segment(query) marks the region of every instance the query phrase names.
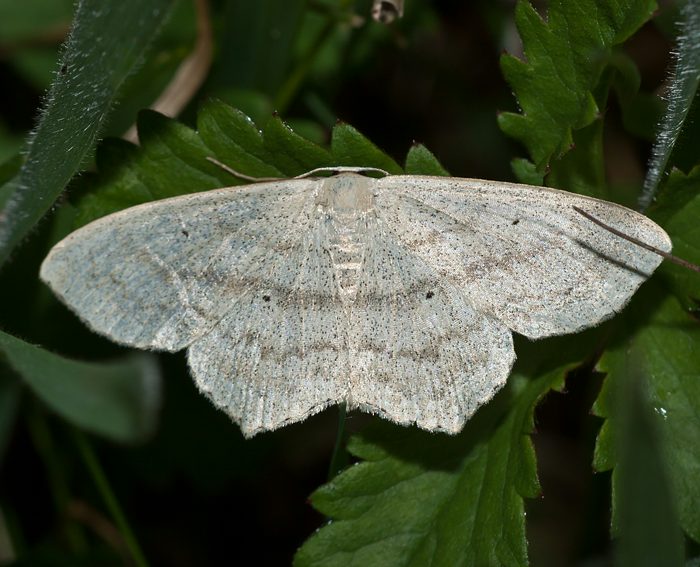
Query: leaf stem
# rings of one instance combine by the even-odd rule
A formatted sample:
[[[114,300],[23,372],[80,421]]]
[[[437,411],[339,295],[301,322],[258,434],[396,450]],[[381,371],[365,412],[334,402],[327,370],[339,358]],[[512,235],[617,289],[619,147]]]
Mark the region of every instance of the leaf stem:
[[[334,447],[329,467],[327,480],[330,481],[336,476],[347,462],[347,453],[345,449],[345,428],[347,411],[347,407],[345,403],[341,403],[338,407],[339,412],[338,419],[338,428]]]
[[[77,429],[73,429],[73,437],[80,454],[106,506],[122,536],[136,566],[141,567],[148,567],[148,562],[113,491],[95,452],[85,434]]]
[[[44,408],[35,400],[30,405],[27,415],[27,428],[33,444],[45,467],[54,507],[61,524],[61,530],[65,536],[71,550],[77,553],[85,552],[88,548],[86,537],[81,527],[68,519],[66,513],[71,497],[70,491],[63,464],[58,453],[55,449],[55,445]]]

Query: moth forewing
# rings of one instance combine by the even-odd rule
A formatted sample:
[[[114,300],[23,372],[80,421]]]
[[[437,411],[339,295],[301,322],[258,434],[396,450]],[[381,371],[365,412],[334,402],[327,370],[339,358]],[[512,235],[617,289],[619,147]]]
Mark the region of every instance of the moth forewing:
[[[535,338],[570,333],[597,324],[618,312],[662,260],[658,255],[621,238],[583,218],[573,207],[584,209],[608,225],[661,250],[671,251],[670,239],[662,229],[642,215],[615,204],[547,188],[472,179],[419,176],[387,176],[378,180],[340,169],[334,177],[290,179],[212,190],[137,206],[103,218],[81,228],[54,247],[41,266],[41,278],[89,327],[117,342],[140,348],[174,351],[187,348],[190,367],[198,387],[251,435],[306,418],[332,404],[343,402],[399,423],[453,433],[504,385],[515,357],[511,331]]]

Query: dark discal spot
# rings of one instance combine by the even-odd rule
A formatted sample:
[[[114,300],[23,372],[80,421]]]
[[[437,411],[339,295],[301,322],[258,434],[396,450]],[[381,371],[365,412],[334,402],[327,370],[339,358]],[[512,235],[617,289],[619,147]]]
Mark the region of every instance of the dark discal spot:
[[[182,232],[182,233],[185,237],[189,237],[189,233],[188,231],[183,229],[181,232]]]
[[[521,220],[517,219],[513,221],[512,224],[513,225],[517,225],[520,221]]]
[[[431,291],[428,291],[426,294],[426,299],[431,299],[434,295],[435,294]]]
[[[272,299],[271,298],[269,295],[263,295],[262,297],[263,301],[268,302]]]
[[[68,68],[66,64],[63,64],[60,69],[60,71],[59,71],[61,75],[65,75],[67,72]]]

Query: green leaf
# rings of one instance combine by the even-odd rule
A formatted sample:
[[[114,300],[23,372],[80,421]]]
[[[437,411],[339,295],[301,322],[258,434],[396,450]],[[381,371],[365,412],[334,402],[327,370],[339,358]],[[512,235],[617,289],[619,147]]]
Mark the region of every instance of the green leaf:
[[[146,202],[153,200],[154,196],[148,186],[141,181],[138,170],[135,166],[139,158],[139,149],[129,142],[119,139],[107,139],[97,148],[96,161],[102,176],[111,180],[110,186],[99,193],[88,193],[81,200],[75,219],[74,228],[80,227],[104,215]],[[78,187],[95,185],[95,178],[91,175],[80,177],[76,184]]]
[[[405,173],[411,175],[422,175],[449,176],[448,172],[440,163],[434,155],[422,144],[414,144],[410,149],[407,155],[405,165]]]
[[[122,442],[135,442],[143,439],[154,431],[160,400],[160,377],[153,355],[140,353],[112,362],[99,364],[71,360],[49,352],[0,331],[0,349],[9,364],[31,390],[49,407],[64,418],[78,426],[95,433]]]
[[[307,0],[288,0],[281,2],[274,0],[258,0],[254,2],[237,1],[227,3],[222,22],[223,29],[219,60],[225,62],[218,70],[216,78],[218,83],[243,88],[252,89],[274,95],[288,75],[288,70],[295,53],[294,46],[306,9]]]
[[[619,537],[617,548],[616,564],[622,567],[631,565],[654,567],[658,565],[683,566],[683,537],[673,505],[668,482],[668,474],[660,447],[657,428],[646,394],[646,376],[638,353],[634,344],[631,349],[625,349],[605,358],[607,369],[614,377],[614,413],[617,417],[615,447],[619,460],[613,479],[613,492],[617,503],[615,511]]]
[[[547,184],[556,187],[563,188],[569,191],[604,199],[608,197],[605,178],[603,152],[603,123],[600,119],[591,124],[574,132],[573,137],[575,148],[551,164],[551,168],[547,177]]]
[[[220,101],[212,100],[202,107],[198,115],[198,128],[199,134],[204,142],[220,160],[235,170],[247,175],[265,177],[283,176],[282,171],[273,166],[273,157],[266,148],[262,134],[250,118],[240,111]]]
[[[697,221],[700,216],[700,166],[686,175],[677,170],[673,171],[663,186],[658,199],[648,211],[649,215],[666,230],[673,242],[673,254],[693,263],[700,264],[700,226]],[[685,268],[666,261],[659,270],[666,276],[674,291],[684,302],[689,297],[696,301],[700,299],[700,282],[697,274]]]
[[[665,470],[671,482],[672,506],[678,512],[681,526],[695,541],[700,541],[700,485],[697,481],[700,464],[700,416],[697,409],[700,403],[700,351],[696,348],[700,341],[700,326],[681,306],[676,298],[669,296],[660,301],[661,290],[649,281],[635,299],[636,309],[631,308],[626,311],[628,318],[625,328],[630,334],[628,338],[608,351],[601,361],[601,367],[609,372],[595,407],[596,414],[607,418],[597,441],[594,463],[597,470],[607,470],[619,464],[622,458],[615,438],[630,427],[620,420],[630,419],[623,413],[632,411],[617,404],[615,394],[628,373],[639,369],[639,376],[646,376],[648,401],[653,409],[651,426],[659,432],[659,443]],[[622,482],[630,482],[620,477],[617,466],[613,474],[614,494],[614,516],[618,524]],[[649,470],[642,471],[636,470],[628,474],[650,474],[652,481],[657,471]],[[669,513],[649,508],[647,514]],[[650,506],[655,500],[648,496],[643,501]],[[628,367],[630,359],[635,363],[631,371]],[[643,443],[645,439],[637,439],[634,444]],[[626,455],[630,462],[634,456]]]
[[[336,166],[330,153],[325,149],[297,134],[277,116],[273,116],[267,123],[263,131],[265,146],[270,155],[275,155],[275,161],[288,177],[304,174],[318,167]]]
[[[521,36],[527,61],[522,61],[510,55],[504,55],[501,59],[502,72],[515,92],[522,114],[506,113],[499,114],[499,125],[506,134],[521,141],[525,146],[538,171],[544,172],[549,162],[567,152],[573,144],[572,131],[587,126],[595,120],[600,111],[593,96],[593,91],[613,47],[621,43],[648,20],[655,7],[654,0],[561,0],[548,2],[548,20],[546,24],[527,1],[519,0],[516,9],[516,23]]]
[[[195,131],[177,121],[150,110],[139,113],[138,130],[142,151],[139,155],[140,166],[138,173],[139,178],[148,188],[154,199],[161,199],[199,191],[213,189],[226,184],[237,184],[239,181],[206,159],[212,156],[212,152]]]
[[[53,0],[49,2],[42,0],[24,0],[20,2],[4,1],[0,3],[0,41],[5,44],[26,40],[36,37],[61,24],[67,24],[72,15],[73,3],[69,0]]]
[[[6,201],[0,215],[5,220],[0,226],[0,263],[6,260],[11,251],[49,209],[90,151],[124,80],[139,63],[144,51],[168,13],[173,0],[126,0],[119,2],[106,3],[99,0],[82,0],[78,6],[72,29],[58,73],[47,98],[47,103],[31,139],[24,164],[13,185],[12,195]]]
[[[382,169],[392,174],[399,174],[403,171],[395,161],[350,125],[343,123],[338,123],[333,129],[331,144],[331,151],[335,161],[334,165],[347,166],[356,166],[373,167]]]
[[[328,150],[300,136],[278,118],[273,117],[262,132],[246,115],[219,101],[211,101],[202,107],[198,116],[198,131],[148,109],[140,113],[138,123],[140,147],[116,139],[106,139],[97,150],[98,175],[83,177],[80,182],[81,190],[85,195],[77,204],[76,227],[102,216],[135,205],[153,200],[250,182],[233,176],[206,158],[214,158],[240,173],[254,177],[284,177],[307,172],[315,168],[339,165],[378,167],[397,173],[403,172],[396,163],[352,127],[345,125],[335,127],[333,151]],[[444,171],[434,158],[428,158],[429,152],[423,149],[421,159],[410,158],[416,167],[423,165],[432,172]]]
[[[682,8],[682,22],[678,37],[678,42],[674,72],[668,88],[666,112],[661,122],[644,186],[644,192],[640,201],[642,206],[646,207],[652,202],[659,183],[667,168],[676,142],[693,103],[700,81],[700,0],[688,0]]]
[[[206,159],[218,155],[207,146],[197,132],[178,122],[151,110],[145,110],[139,114],[138,131],[141,144],[140,148],[121,140],[109,139],[98,148],[97,163],[100,168],[98,190],[89,193],[79,204],[79,213],[76,223],[80,226],[104,215],[141,203],[229,185],[240,185],[241,181]]]
[[[13,191],[12,180],[19,171],[23,162],[22,158],[20,154],[16,154],[0,164],[0,211],[4,206],[4,205],[12,194]]]
[[[219,104],[224,103],[234,108],[248,116],[257,123],[263,124],[275,113],[275,108],[273,103],[269,96],[259,91],[246,89],[233,88],[217,89],[216,94],[217,99],[210,99],[206,104],[214,103]]]
[[[657,96],[650,93],[640,92],[641,77],[636,65],[629,56],[621,52],[615,52],[609,60],[608,65],[611,76],[611,86],[615,92],[619,103],[624,127],[629,132],[646,140],[653,141],[655,137],[658,120],[663,110],[661,101]]]
[[[512,169],[517,179],[522,183],[538,186],[542,185],[544,182],[544,174],[538,171],[532,162],[523,158],[516,158],[511,161]]]
[[[527,564],[523,497],[535,497],[539,491],[533,447],[529,438],[533,425],[533,409],[538,399],[561,381],[565,369],[560,368],[529,380],[520,375],[512,375],[507,386],[489,405],[482,408],[459,435],[452,437],[382,423],[351,439],[349,451],[363,461],[349,468],[311,496],[314,507],[334,519],[311,537],[297,553],[294,564],[300,567],[316,566],[379,565],[521,566]]]
[[[147,55],[125,82],[119,91],[119,101],[110,111],[109,120],[100,133],[104,136],[122,136],[130,130],[139,111],[154,104],[175,77],[179,67],[184,64],[187,58],[192,56],[197,43],[197,2],[185,0],[173,0],[173,7],[169,14],[148,48]]]

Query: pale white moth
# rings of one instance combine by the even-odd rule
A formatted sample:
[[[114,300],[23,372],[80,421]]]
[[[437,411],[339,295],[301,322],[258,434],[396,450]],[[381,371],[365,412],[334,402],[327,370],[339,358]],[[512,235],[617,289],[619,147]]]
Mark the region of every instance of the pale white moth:
[[[370,178],[349,167],[330,177],[280,180],[218,189],[147,203],[101,218],[73,232],[51,250],[41,267],[41,278],[90,328],[118,343],[144,349],[187,352],[190,369],[200,390],[236,421],[247,436],[305,419],[330,405],[342,402],[401,424],[454,433],[504,385],[515,359],[512,331],[533,339],[578,332],[616,315],[661,262],[661,257],[582,217],[575,206],[611,228],[667,253],[672,244],[665,231],[645,216],[613,203],[548,188],[473,179],[404,175]]]

